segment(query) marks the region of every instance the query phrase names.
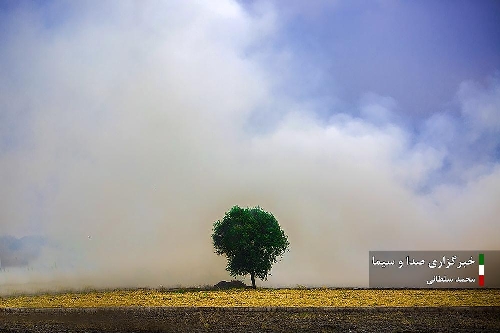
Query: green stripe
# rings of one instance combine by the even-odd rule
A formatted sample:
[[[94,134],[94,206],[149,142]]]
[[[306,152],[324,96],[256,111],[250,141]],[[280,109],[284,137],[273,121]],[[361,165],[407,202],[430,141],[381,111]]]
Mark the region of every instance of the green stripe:
[[[484,265],[484,254],[480,253],[479,256],[479,265]]]

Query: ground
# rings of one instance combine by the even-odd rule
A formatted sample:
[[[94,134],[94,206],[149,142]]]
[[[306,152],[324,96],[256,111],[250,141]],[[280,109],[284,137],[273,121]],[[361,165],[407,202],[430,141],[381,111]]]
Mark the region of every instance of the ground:
[[[203,290],[160,290],[139,289],[135,290],[90,291],[77,293],[26,295],[0,298],[0,332],[247,332],[471,332],[500,332],[500,290],[408,290],[294,289],[229,290],[225,291]]]
[[[46,309],[41,310],[27,309],[20,311],[0,310],[0,332],[173,332],[382,332],[500,332],[500,307],[407,307],[293,308],[200,308],[196,307],[178,308],[153,308],[135,307],[128,308]]]

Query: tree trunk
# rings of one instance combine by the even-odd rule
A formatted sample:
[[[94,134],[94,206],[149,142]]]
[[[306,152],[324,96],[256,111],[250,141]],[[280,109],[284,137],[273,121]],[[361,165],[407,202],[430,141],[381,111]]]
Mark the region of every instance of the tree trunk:
[[[253,272],[252,271],[251,276],[252,288],[255,289],[256,289],[255,278],[255,273]]]

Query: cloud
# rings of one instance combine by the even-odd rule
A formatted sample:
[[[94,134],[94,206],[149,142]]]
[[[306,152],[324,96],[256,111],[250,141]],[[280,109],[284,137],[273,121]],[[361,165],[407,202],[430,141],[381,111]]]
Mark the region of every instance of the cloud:
[[[394,110],[397,104],[393,98],[380,96],[376,94],[372,93],[366,93],[362,98],[362,104],[360,108],[361,110],[361,115],[364,120],[373,122],[377,124],[381,124],[390,122],[394,122]]]
[[[477,131],[496,132],[500,131],[500,84],[497,79],[493,78],[491,83],[487,87],[483,87],[475,81],[465,81],[461,83],[457,96],[462,106],[462,116],[469,122],[471,127]]]
[[[280,90],[293,71],[269,66],[268,59],[280,59],[284,51],[268,47],[281,23],[272,6],[248,12],[235,2],[222,0],[193,6],[184,2],[154,3],[121,2],[117,7],[104,3],[95,8],[80,4],[65,10],[67,17],[47,28],[43,10],[23,7],[6,25],[11,36],[0,55],[0,87],[6,87],[0,99],[1,120],[7,119],[9,126],[1,127],[0,170],[0,235],[42,235],[50,241],[34,262],[40,270],[8,272],[0,275],[0,291],[28,288],[65,288],[213,284],[226,277],[224,258],[214,255],[210,239],[212,223],[233,205],[259,205],[272,212],[290,237],[291,250],[274,269],[268,285],[294,285],[367,286],[368,280],[368,250],[409,250],[491,248],[496,244],[492,237],[477,239],[478,230],[487,235],[498,234],[498,187],[492,186],[500,180],[497,162],[462,163],[458,173],[482,169],[458,184],[438,178],[448,159],[455,165],[468,156],[453,149],[462,121],[443,115],[430,118],[420,136],[409,130],[393,116],[398,104],[394,98],[367,93],[359,100],[357,116],[339,111],[326,116],[320,112],[321,102],[289,95]],[[494,119],[497,89],[466,85],[458,88],[464,119],[474,114],[475,107]],[[430,187],[426,193],[418,191],[425,184]],[[485,127],[480,116],[475,126]],[[57,269],[43,269],[56,263]]]

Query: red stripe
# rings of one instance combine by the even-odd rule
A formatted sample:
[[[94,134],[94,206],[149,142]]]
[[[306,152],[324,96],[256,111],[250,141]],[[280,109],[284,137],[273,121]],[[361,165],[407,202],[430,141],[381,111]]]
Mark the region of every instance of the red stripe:
[[[479,286],[484,286],[484,275],[479,275]]]

